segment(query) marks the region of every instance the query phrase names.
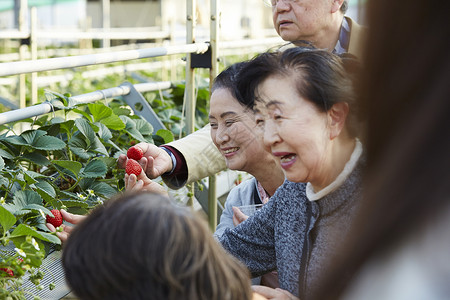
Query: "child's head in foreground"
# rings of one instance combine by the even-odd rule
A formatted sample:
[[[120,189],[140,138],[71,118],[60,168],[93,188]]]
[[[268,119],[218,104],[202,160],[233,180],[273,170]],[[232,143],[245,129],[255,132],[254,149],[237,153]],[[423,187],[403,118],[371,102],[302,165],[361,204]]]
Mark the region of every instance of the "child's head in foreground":
[[[63,263],[68,283],[75,294],[83,300],[90,299],[236,299],[251,299],[250,281],[248,270],[223,250],[213,237],[205,221],[194,214],[190,208],[180,206],[163,196],[147,192],[123,194],[94,209],[86,219],[75,228],[65,246],[63,253]]]

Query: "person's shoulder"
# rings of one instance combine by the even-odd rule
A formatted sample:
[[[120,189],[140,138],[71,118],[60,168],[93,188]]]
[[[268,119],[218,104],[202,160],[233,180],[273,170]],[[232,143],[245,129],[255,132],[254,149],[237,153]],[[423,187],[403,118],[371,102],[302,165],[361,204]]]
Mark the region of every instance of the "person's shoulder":
[[[305,191],[306,187],[306,183],[300,182],[293,182],[286,179],[282,185],[280,186],[279,190],[284,191]]]
[[[354,30],[361,31],[359,30],[365,31],[367,28],[368,27],[361,24],[360,24],[356,21],[350,17],[349,16],[345,16],[345,18],[347,21],[350,27],[351,32],[352,31]]]
[[[243,181],[239,184],[231,189],[230,193],[238,193],[236,194],[248,193],[252,192],[255,188],[257,183],[255,178],[253,177]]]
[[[228,199],[240,199],[243,205],[244,204],[251,204],[253,199],[253,197],[252,196],[256,188],[256,180],[253,176],[252,178],[245,180],[238,185],[232,188],[229,193],[227,200],[228,202]]]
[[[275,193],[272,197],[274,199],[285,199],[298,198],[302,198],[306,197],[306,183],[296,182],[292,182],[288,180],[285,180],[283,184],[277,189]]]

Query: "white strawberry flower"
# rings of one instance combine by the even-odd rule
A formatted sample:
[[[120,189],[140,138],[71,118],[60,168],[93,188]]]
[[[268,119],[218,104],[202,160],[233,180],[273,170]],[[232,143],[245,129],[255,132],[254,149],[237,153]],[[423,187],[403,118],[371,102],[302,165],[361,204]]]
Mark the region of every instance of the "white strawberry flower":
[[[81,200],[85,200],[86,198],[87,197],[80,193],[77,193],[77,197],[81,199]]]
[[[89,189],[87,191],[89,195],[94,196],[95,196],[95,194],[93,190]]]
[[[39,245],[34,238],[32,238],[31,243],[36,250],[38,251],[40,250]]]
[[[0,197],[0,204],[2,205],[6,204],[5,198],[4,197]]]
[[[26,257],[26,253],[21,249],[17,248],[15,248],[15,250],[20,256],[25,257]]]

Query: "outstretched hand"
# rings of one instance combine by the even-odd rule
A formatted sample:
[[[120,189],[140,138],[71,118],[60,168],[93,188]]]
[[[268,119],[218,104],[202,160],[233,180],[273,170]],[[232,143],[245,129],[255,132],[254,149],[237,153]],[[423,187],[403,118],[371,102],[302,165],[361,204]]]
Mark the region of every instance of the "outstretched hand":
[[[74,227],[69,225],[63,224],[61,226],[64,230],[60,232],[56,232],[56,228],[51,224],[50,223],[46,223],[47,228],[51,231],[56,233],[57,237],[61,240],[62,243],[66,242],[70,234]],[[60,211],[62,216],[65,221],[73,225],[75,225],[81,222],[86,216],[82,215],[76,215],[68,212],[62,209]]]
[[[164,150],[152,144],[143,142],[134,146],[141,148],[143,152],[143,157],[139,161],[139,163],[142,167],[147,176],[151,179],[157,178],[163,174],[172,170],[172,160],[168,153]],[[127,158],[126,154],[121,154],[118,159],[118,167],[124,169],[126,164]]]
[[[146,176],[144,172],[142,172],[137,176],[134,174],[129,174],[131,175],[126,174],[124,179],[125,183],[125,190],[130,191],[150,191],[156,193],[162,194],[168,196],[167,190],[162,186],[158,183],[153,181]]]

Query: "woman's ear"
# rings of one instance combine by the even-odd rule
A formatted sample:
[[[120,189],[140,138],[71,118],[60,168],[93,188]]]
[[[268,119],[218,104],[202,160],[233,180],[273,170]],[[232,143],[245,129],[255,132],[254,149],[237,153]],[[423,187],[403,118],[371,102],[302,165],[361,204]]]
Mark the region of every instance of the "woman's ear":
[[[345,126],[345,124],[349,111],[349,107],[348,103],[344,102],[340,102],[333,105],[329,111],[327,112],[330,131],[330,138],[331,140],[339,136]]]
[[[335,13],[335,12],[339,11],[344,1],[345,0],[333,0],[332,3],[331,9],[331,13]]]

